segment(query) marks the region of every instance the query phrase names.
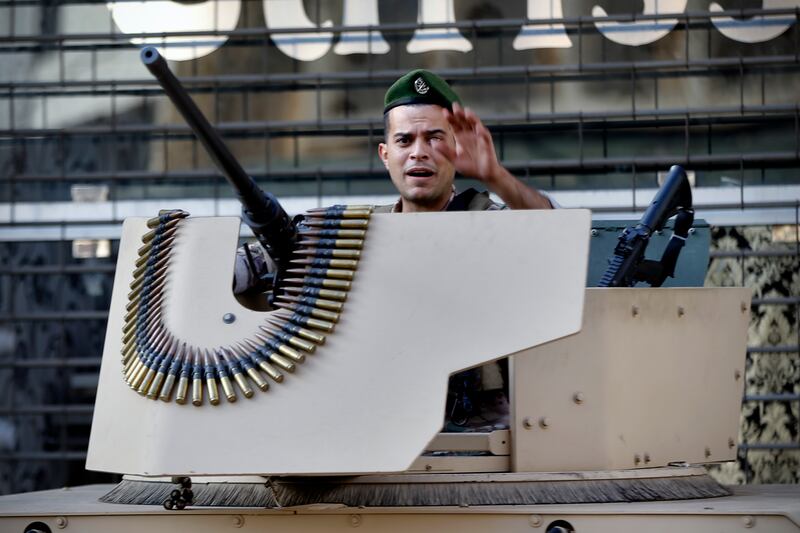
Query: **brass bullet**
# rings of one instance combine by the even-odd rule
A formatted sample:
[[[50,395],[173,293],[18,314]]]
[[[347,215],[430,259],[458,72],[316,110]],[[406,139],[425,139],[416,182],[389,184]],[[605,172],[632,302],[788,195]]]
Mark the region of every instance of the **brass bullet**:
[[[362,229],[320,229],[302,228],[297,232],[302,238],[309,237],[340,238],[350,238],[363,239],[366,235],[366,230]]]
[[[175,229],[180,220],[179,219],[175,219],[168,222],[162,226],[151,230],[146,233],[142,236],[142,242],[146,244],[150,243],[159,235],[166,235],[169,233],[174,232]]]
[[[168,263],[171,256],[168,254],[158,258],[154,258],[154,262],[150,264],[146,263],[134,270],[133,274],[134,280],[142,277],[146,277],[145,274],[148,273],[153,274],[162,271]]]
[[[318,297],[340,301],[345,301],[347,297],[347,291],[342,291],[309,286],[297,287],[289,286],[281,288],[286,292],[292,294],[298,294],[302,296]]]
[[[246,398],[251,398],[255,393],[249,385],[240,365],[238,357],[229,349],[227,350],[222,347],[219,351],[220,357],[227,365],[235,383],[237,384]]]
[[[298,243],[299,246],[305,246],[330,249],[336,248],[337,249],[341,248],[350,249],[361,249],[363,246],[363,239],[336,239],[314,238],[307,238],[305,239],[301,239]]]
[[[176,236],[173,234],[152,247],[149,254],[138,257],[135,263],[136,268],[140,267],[148,262],[154,254],[160,257],[170,253],[171,251],[171,247]]]
[[[170,368],[159,396],[159,399],[166,402],[170,402],[173,389],[179,372],[183,364],[184,358],[186,357],[185,350],[181,350],[171,363]]]
[[[298,313],[293,313],[285,309],[279,309],[276,313],[276,315],[290,322],[299,326],[307,326],[328,333],[332,332],[336,325],[332,322],[330,322]]]
[[[188,217],[190,213],[179,209],[174,210],[164,210],[163,212],[159,212],[159,216],[149,219],[146,224],[150,228],[154,228],[161,224],[165,224],[172,220],[177,219],[182,219]]]
[[[148,291],[143,291],[144,287],[136,289],[129,294],[129,301],[126,307],[126,311],[130,311],[138,307],[142,298],[142,293],[154,296],[163,289],[163,281],[167,278],[163,276],[153,282]]]
[[[217,351],[212,351],[214,363],[222,388],[227,400],[232,403],[237,401],[237,397],[230,380],[229,374],[225,364]]]
[[[171,338],[167,336],[163,336],[161,340],[157,343],[153,343],[146,346],[140,351],[142,364],[137,372],[133,376],[131,379],[130,384],[134,390],[138,390],[142,382],[146,376],[154,359],[159,352],[164,348]]]
[[[316,344],[314,344],[289,333],[284,332],[274,326],[268,325],[260,325],[260,329],[265,332],[270,334],[275,338],[287,344],[311,354],[313,354],[316,349]]]
[[[343,303],[338,301],[330,300],[308,296],[296,296],[279,294],[275,296],[278,300],[300,304],[338,312],[343,309]]]
[[[198,351],[192,348],[190,352],[192,355],[192,403],[194,406],[198,406],[202,405],[203,399],[203,368],[200,363]]]
[[[357,268],[358,261],[353,259],[318,258],[313,258],[311,259],[294,259],[290,261],[289,265],[295,265],[308,266],[318,268],[339,268],[353,270]]]
[[[246,350],[243,349],[241,344],[237,344],[236,346],[229,349],[237,359],[240,365],[261,391],[266,391],[270,388],[268,382],[263,378],[254,365]]]
[[[264,345],[269,347],[272,350],[285,356],[296,363],[302,363],[305,359],[305,355],[300,353],[283,343],[275,339],[256,333],[255,335]]]
[[[307,268],[292,269],[288,269],[286,273],[295,274],[305,274],[306,276],[322,278],[330,278],[352,280],[354,273],[352,270],[325,268],[305,267]]]
[[[265,350],[260,347],[249,339],[244,339],[250,347],[250,349],[240,344],[238,346],[254,363],[272,379],[279,383],[284,380],[284,376],[269,363],[272,362],[286,371],[293,372],[295,368],[294,364],[285,359],[279,355]]]
[[[292,334],[312,342],[318,345],[324,344],[325,340],[325,336],[301,327],[295,324],[293,324],[280,317],[274,316],[268,319],[272,324],[281,329],[287,333]]]
[[[306,218],[303,223],[308,226],[314,228],[336,229],[341,228],[345,228],[349,229],[354,228],[366,228],[369,224],[369,220],[360,218],[353,219],[335,218],[326,218],[322,219],[318,218]],[[353,246],[337,245],[337,247],[351,247]],[[360,247],[360,245],[355,247]]]
[[[357,205],[337,204],[332,206],[311,208],[305,212],[309,214],[328,213],[333,213],[349,211],[368,211],[371,213],[373,209],[373,205]]]
[[[299,256],[303,256],[317,258],[331,258],[354,259],[359,259],[361,255],[361,251],[356,249],[319,248],[303,248],[294,250],[292,254]]]
[[[154,314],[160,312],[160,305],[164,292],[159,292],[151,298],[153,299],[148,299],[145,305],[147,306],[144,316],[137,319],[137,315],[140,313],[141,309],[138,307],[129,311],[124,318],[124,322],[126,326],[130,323],[135,324],[142,319],[147,320]]]
[[[183,405],[187,403],[188,397],[188,389],[193,365],[185,342],[182,345],[182,363],[180,371],[178,375],[178,382],[175,399],[176,403]]]
[[[176,341],[172,337],[169,343],[163,348],[156,351],[153,356],[148,365],[148,369],[145,373],[138,387],[138,393],[141,395],[146,395],[159,369],[161,362],[174,348]]]
[[[312,277],[307,275],[305,278],[287,278],[283,280],[284,283],[303,286],[307,286],[320,287],[332,289],[349,290],[351,287],[351,282],[344,280]]]
[[[371,215],[372,211],[367,209],[349,209],[345,210],[334,210],[323,212],[307,212],[303,220],[326,219],[369,219]]]
[[[299,314],[309,316],[334,323],[338,322],[340,314],[326,310],[304,305],[292,304],[286,304],[279,302],[274,302],[274,306],[280,309],[284,309],[294,311]],[[318,328],[323,330],[326,328]]]
[[[136,296],[149,287],[152,289],[158,284],[162,283],[168,270],[165,268],[158,271],[153,271],[148,275],[135,277],[129,285],[130,291],[128,295],[129,299]],[[169,255],[164,259],[169,259]]]
[[[218,405],[220,402],[217,384],[215,379],[216,371],[211,359],[208,349],[204,351],[204,374],[207,390],[208,388],[209,403],[213,405]]]

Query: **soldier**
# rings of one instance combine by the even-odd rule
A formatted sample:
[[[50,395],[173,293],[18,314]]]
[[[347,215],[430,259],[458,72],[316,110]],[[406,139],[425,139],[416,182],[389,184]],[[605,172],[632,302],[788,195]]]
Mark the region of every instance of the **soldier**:
[[[385,142],[379,144],[378,153],[401,197],[394,204],[376,207],[375,212],[407,213],[412,212],[517,209],[550,209],[555,203],[545,194],[525,185],[499,163],[489,131],[469,108],[462,107],[459,97],[445,81],[429,71],[419,69],[410,72],[398,79],[387,91],[384,101]],[[508,427],[507,360],[500,364],[492,363],[477,369],[457,374],[451,378],[448,400],[446,429],[464,426],[485,429]],[[258,244],[240,247],[235,268],[234,292],[242,292],[252,289],[261,273],[276,270],[275,265]],[[457,194],[454,184],[455,172],[482,182],[505,203],[501,204],[491,200],[488,193],[470,189]]]

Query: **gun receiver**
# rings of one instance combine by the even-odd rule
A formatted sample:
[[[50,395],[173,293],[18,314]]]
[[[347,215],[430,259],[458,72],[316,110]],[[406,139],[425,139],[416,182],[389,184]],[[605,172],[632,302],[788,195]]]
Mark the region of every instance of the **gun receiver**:
[[[666,179],[637,225],[633,227],[626,228],[620,236],[609,265],[598,286],[603,287],[629,287],[640,281],[649,283],[655,287],[661,286],[667,277],[673,277],[678,256],[694,220],[691,188],[683,168],[677,165],[672,166]],[[677,213],[673,233],[660,261],[644,259],[644,254],[652,233],[661,230],[669,219]]]
[[[172,72],[164,59],[155,47],[148,46],[142,49],[140,56],[143,63],[157,80],[205,148],[220,170],[234,189],[242,205],[242,219],[252,230],[258,240],[282,270],[288,262],[292,245],[296,236],[296,228],[274,195],[263,191],[244,170]]]

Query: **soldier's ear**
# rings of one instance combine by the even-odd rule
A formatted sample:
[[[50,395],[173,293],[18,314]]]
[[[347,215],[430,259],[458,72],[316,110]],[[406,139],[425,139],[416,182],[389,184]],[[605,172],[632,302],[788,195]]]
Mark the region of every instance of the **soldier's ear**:
[[[387,147],[386,143],[379,143],[378,150],[378,154],[386,169],[388,170],[388,156]]]

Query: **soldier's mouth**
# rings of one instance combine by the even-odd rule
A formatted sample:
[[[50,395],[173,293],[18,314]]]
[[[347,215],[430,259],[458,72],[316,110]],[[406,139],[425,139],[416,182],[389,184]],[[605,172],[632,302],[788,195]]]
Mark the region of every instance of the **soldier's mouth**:
[[[433,176],[435,173],[434,171],[428,168],[420,167],[415,167],[406,171],[406,175],[413,177],[425,178]]]

